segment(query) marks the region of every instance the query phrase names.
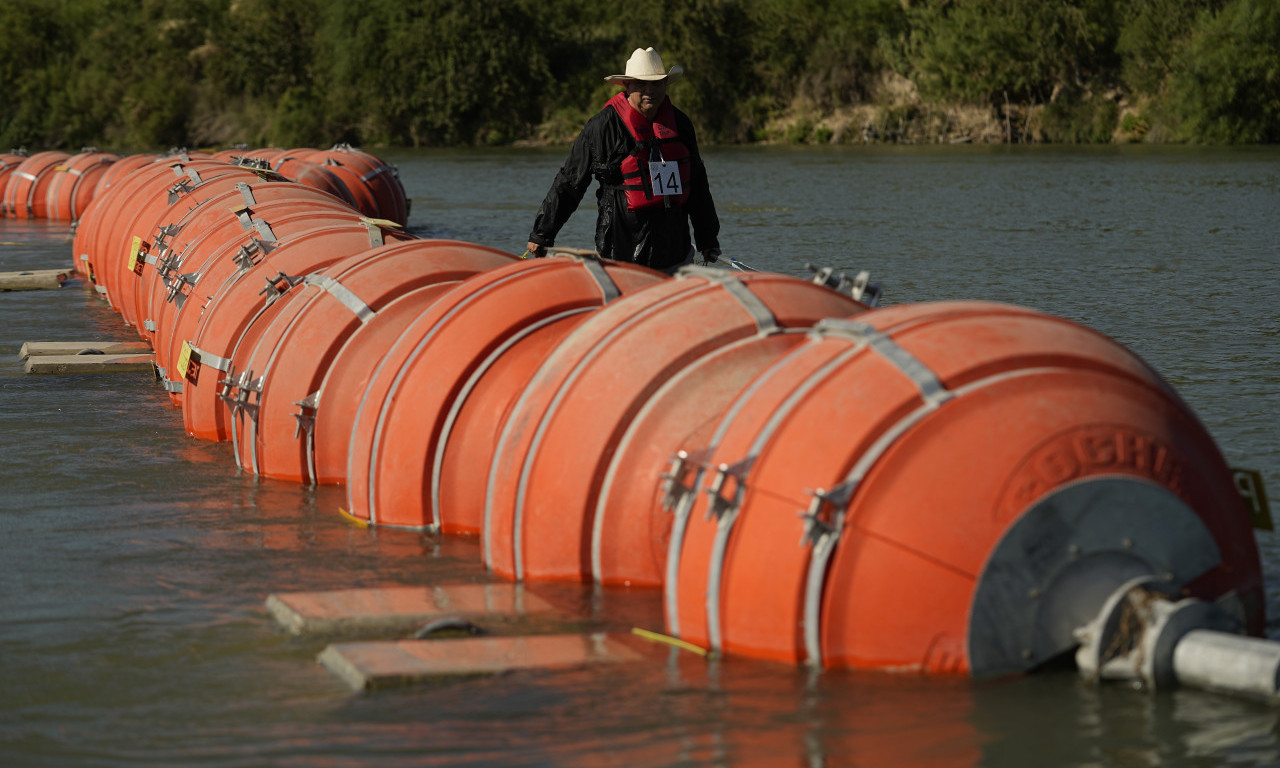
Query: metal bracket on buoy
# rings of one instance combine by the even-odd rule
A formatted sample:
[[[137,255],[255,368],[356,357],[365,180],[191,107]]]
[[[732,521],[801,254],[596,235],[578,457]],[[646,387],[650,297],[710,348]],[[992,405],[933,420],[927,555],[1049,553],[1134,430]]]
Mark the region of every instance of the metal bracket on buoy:
[[[165,255],[169,250],[168,239],[180,232],[182,228],[175,224],[171,224],[157,228],[157,233],[153,240],[152,252],[148,252],[145,257],[146,263],[153,265],[162,276],[167,275],[172,268],[172,260]]]
[[[799,545],[803,546],[808,545],[815,546],[824,535],[838,533],[841,526],[838,516],[847,506],[858,485],[857,481],[847,481],[827,490],[820,488],[808,492],[812,497],[808,509],[797,513],[803,520],[804,529]],[[828,513],[824,515],[824,509],[830,509]]]
[[[249,243],[241,245],[232,259],[242,271],[247,271],[261,261],[273,248],[275,239],[273,233],[267,242],[256,238],[251,238]]]
[[[172,279],[166,279],[164,282],[166,286],[166,300],[171,302],[178,301],[182,294],[183,285],[188,285],[194,287],[197,283],[200,276],[199,273],[181,273]]]
[[[703,468],[708,457],[706,449],[693,452],[681,449],[671,456],[671,467],[669,471],[660,475],[663,495],[660,503],[663,509],[673,513],[681,501],[693,493],[698,474],[696,469],[689,478],[691,468]]]
[[[359,220],[369,230],[370,247],[379,247],[385,244],[383,229],[400,229],[401,225],[396,222],[386,219],[363,217]]]
[[[732,464],[720,464],[716,469],[711,481],[705,489],[709,499],[707,518],[721,519],[726,514],[739,508],[746,490],[745,478],[757,458],[753,455]],[[729,477],[734,478],[733,498],[726,498],[721,494]]]
[[[814,273],[813,283],[824,285],[838,292],[848,294],[855,300],[872,307],[876,306],[882,295],[882,289],[879,283],[870,283],[870,272],[866,270],[859,271],[852,280],[843,273],[837,273],[833,267],[827,267],[819,268],[810,263],[806,263],[804,267]]]
[[[305,276],[292,276],[279,271],[276,276],[263,278],[268,285],[257,293],[265,297],[265,306],[269,306],[282,295],[295,286],[305,281]]]
[[[314,430],[320,392],[316,391],[293,404],[299,407],[299,412],[294,415],[297,422],[294,435],[295,439],[303,437],[306,447],[305,454],[307,458],[307,473],[308,485],[314,485],[316,481],[316,475],[314,449]]]

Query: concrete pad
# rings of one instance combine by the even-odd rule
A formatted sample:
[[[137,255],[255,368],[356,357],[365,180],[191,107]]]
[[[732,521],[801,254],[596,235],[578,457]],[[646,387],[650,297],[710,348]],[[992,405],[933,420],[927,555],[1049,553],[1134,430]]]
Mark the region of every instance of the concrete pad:
[[[446,640],[413,640],[332,644],[317,657],[319,662],[356,691],[406,686],[450,677],[493,674],[520,669],[563,669],[598,663],[636,661],[644,657],[615,638],[602,634],[575,634],[522,637],[487,637]]]
[[[343,634],[374,631],[391,631],[416,628],[436,619],[453,616],[475,618],[493,617],[506,618],[555,613],[554,608],[544,600],[526,591],[522,585],[507,583],[421,587],[398,587],[273,594],[267,598],[266,607],[275,619],[293,635]]]
[[[154,360],[155,356],[151,354],[140,355],[128,354],[85,354],[83,355],[46,355],[30,357],[25,361],[25,371],[29,374],[74,374],[97,373],[154,372],[155,368]]]
[[[107,341],[85,342],[68,341],[56,342],[25,342],[19,352],[19,358],[25,360],[34,356],[77,355],[88,349],[106,355],[135,355],[150,354],[153,350],[147,341],[140,340],[131,342],[117,342]]]
[[[8,272],[0,273],[0,291],[19,290],[36,290],[60,288],[65,281],[71,276],[72,272],[68,269],[56,270],[27,270],[19,272]]]

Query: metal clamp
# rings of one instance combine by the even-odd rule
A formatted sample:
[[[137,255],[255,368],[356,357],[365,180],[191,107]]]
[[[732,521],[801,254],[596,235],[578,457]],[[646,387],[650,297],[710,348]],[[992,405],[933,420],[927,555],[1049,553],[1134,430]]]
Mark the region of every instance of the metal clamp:
[[[198,281],[199,277],[199,273],[182,273],[171,279],[166,279],[164,282],[166,286],[166,301],[175,302],[183,292],[183,286],[188,285],[194,287]]]
[[[697,474],[695,470],[690,478],[690,471],[693,467],[702,468],[705,464],[705,450],[697,452],[697,456],[683,449],[672,454],[670,471],[660,474],[661,481],[660,486],[663,493],[661,505],[664,510],[673,513],[682,501],[694,492]]]
[[[814,273],[813,282],[849,296],[855,300],[872,307],[876,306],[882,295],[882,289],[879,283],[870,283],[870,271],[862,270],[851,280],[844,272],[837,273],[833,267],[827,267],[819,268],[810,263],[806,262],[804,267]]]
[[[265,306],[269,306],[282,295],[305,280],[305,276],[291,276],[279,271],[275,276],[263,278],[268,285],[257,293],[265,297]]]
[[[857,486],[856,482],[849,481],[836,486],[829,491],[821,488],[807,491],[812,497],[809,508],[796,514],[804,520],[804,529],[799,546],[814,545],[824,536],[837,534],[842,526],[837,516],[837,509],[843,511],[847,506]],[[829,513],[824,514],[824,509],[830,509]]]
[[[746,490],[746,476],[755,460],[755,456],[748,457],[732,464],[721,464],[717,466],[711,481],[704,490],[710,499],[706,518],[714,517],[719,521],[724,515],[738,510]],[[725,498],[722,493],[729,478],[735,479],[732,498]]]

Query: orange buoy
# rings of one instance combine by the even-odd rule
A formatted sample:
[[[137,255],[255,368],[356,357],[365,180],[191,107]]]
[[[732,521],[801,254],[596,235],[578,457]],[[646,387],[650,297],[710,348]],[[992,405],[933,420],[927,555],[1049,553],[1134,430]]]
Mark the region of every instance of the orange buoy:
[[[359,406],[352,416],[346,466],[349,515],[383,525],[416,528],[439,528],[451,532],[479,532],[482,523],[477,502],[484,480],[476,466],[487,466],[500,416],[551,347],[585,316],[614,299],[666,279],[663,274],[633,265],[566,256],[521,261],[474,276],[432,305],[410,326],[378,365],[358,400],[343,400]],[[336,446],[328,446],[316,463],[335,462]]]
[[[111,165],[121,158],[113,153],[100,152],[95,149],[86,149],[55,167],[55,175],[47,191],[45,203],[48,219],[71,221],[77,220],[85,210],[96,192],[98,181]]]
[[[234,268],[234,258],[242,247],[250,252],[250,259],[266,247],[275,236],[269,223],[288,217],[291,221],[335,213],[341,221],[350,221],[354,212],[325,193],[293,182],[256,180],[249,182],[237,181],[233,187],[193,210],[170,212],[178,219],[157,225],[144,272],[137,280],[137,315],[141,321],[139,327],[156,351],[157,365],[163,368],[169,365],[173,320],[182,309],[195,282],[214,280],[213,271],[223,275]],[[179,393],[173,392],[175,403],[180,399]]]
[[[304,159],[305,155],[316,150],[304,149],[280,154],[270,160],[271,168],[284,177],[307,186],[327,192],[347,205],[369,217],[378,218],[377,207],[361,208],[357,207],[356,200],[342,179],[326,167]]]
[[[336,210],[328,220],[315,214],[291,222],[283,219],[271,224],[277,241],[255,261],[251,253],[232,267],[198,315],[190,312],[188,323],[175,322],[169,357],[177,362],[166,372],[170,381],[182,380],[182,407],[186,431],[195,438],[224,441],[229,435],[228,410],[219,397],[223,377],[230,365],[229,357],[242,333],[275,296],[285,292],[301,279],[343,258],[385,242],[409,237],[398,232],[385,232],[350,209],[346,222]],[[182,347],[174,353],[174,344]]]
[[[429,285],[458,282],[483,271],[511,262],[516,257],[495,249],[450,240],[409,240],[362,251],[331,265],[321,274],[310,275],[295,290],[299,295],[278,313],[247,350],[236,349],[228,376],[236,384],[223,392],[233,398],[238,463],[259,475],[311,484],[315,479],[311,429],[299,430],[299,424],[313,421],[317,410],[327,404],[319,388],[329,367],[343,345],[382,308],[402,295]]]
[[[26,219],[45,218],[47,213],[46,202],[47,191],[53,180],[56,168],[71,156],[67,153],[60,151],[44,151],[26,158],[8,174],[8,179],[4,191],[3,201],[4,211],[7,216]]]
[[[6,191],[9,177],[18,166],[29,157],[24,153],[12,152],[14,153],[0,153],[0,216],[7,216]]]
[[[667,381],[725,345],[788,328],[808,328],[822,318],[853,313],[863,307],[850,297],[806,280],[767,272],[739,276],[721,269],[684,269],[677,278],[619,300],[587,319],[555,349],[523,390],[503,424],[490,468],[485,497],[484,553],[487,565],[497,573],[519,579],[592,579],[592,537],[611,537],[610,530],[596,531],[594,516],[611,457],[636,417]]]
[[[314,410],[313,471],[316,482],[323,484],[342,483],[346,475],[346,461],[348,446],[352,439],[352,424],[356,408],[373,375],[407,327],[436,302],[467,281],[453,283],[437,283],[416,289],[390,302],[359,328],[341,348],[326,372],[319,389],[325,407]]]
[[[355,199],[363,201],[371,196],[377,206],[377,216],[407,226],[409,212],[409,202],[396,168],[371,154],[346,144],[338,144],[327,150],[316,150],[308,154],[298,151],[299,158],[318,164],[331,171],[343,181]],[[361,211],[366,203],[361,202]],[[368,192],[360,192],[363,187]]]
[[[823,666],[960,672],[983,676],[1028,670],[1077,645],[1071,631],[1095,614],[1102,599],[1136,574],[1167,574],[1192,594],[1210,600],[1228,595],[1253,632],[1261,630],[1262,584],[1256,548],[1230,474],[1208,435],[1179,397],[1131,352],[1087,328],[1029,310],[997,304],[953,302],[898,306],[820,323],[805,342],[764,371],[726,411],[709,442],[681,446],[700,467],[693,482],[677,482],[666,591],[668,632],[724,653]]]
[[[103,225],[104,213],[111,205],[103,200],[110,197],[109,192],[122,179],[127,177],[134,172],[161,159],[161,155],[151,154],[137,154],[125,156],[110,164],[97,179],[91,199],[79,217],[75,230],[73,244],[73,266],[76,272],[86,277],[91,277],[90,253]]]

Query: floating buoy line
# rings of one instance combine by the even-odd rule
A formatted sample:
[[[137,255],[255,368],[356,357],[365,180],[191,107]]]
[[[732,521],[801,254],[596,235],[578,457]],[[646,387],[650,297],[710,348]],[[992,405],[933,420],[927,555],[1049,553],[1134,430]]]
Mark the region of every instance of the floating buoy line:
[[[1087,327],[1025,308],[981,301],[929,302],[880,307],[864,273],[851,280],[824,268],[811,280],[748,268],[687,267],[674,276],[577,252],[533,260],[474,243],[415,237],[405,231],[410,206],[395,169],[368,152],[341,144],[326,150],[234,150],[121,156],[97,151],[0,154],[4,215],[74,221],[73,267],[151,348],[159,381],[196,439],[233,442],[237,465],[256,475],[307,484],[345,484],[348,499],[341,513],[363,524],[479,536],[485,567],[519,583],[553,580],[660,588],[665,642],[706,653],[813,666],[994,676],[1025,673],[1071,653],[1086,678],[1138,680],[1154,690],[1182,683],[1280,702],[1280,644],[1259,639],[1265,625],[1262,568],[1239,476],[1174,389],[1131,351]],[[1246,477],[1256,500],[1264,498],[1257,474]]]

